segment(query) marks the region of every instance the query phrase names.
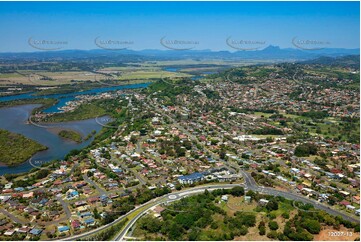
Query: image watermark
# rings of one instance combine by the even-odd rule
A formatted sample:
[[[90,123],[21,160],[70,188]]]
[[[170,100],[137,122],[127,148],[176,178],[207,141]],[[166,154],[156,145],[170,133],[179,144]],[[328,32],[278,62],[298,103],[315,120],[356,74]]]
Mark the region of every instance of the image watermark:
[[[30,115],[28,119],[29,124],[42,128],[46,128],[46,129],[50,128],[59,127],[61,126],[56,126],[55,124],[49,125],[45,125],[35,121],[37,119],[33,116],[35,115]]]
[[[301,39],[297,38],[299,37],[294,37],[291,42],[297,48],[304,50],[320,50],[326,48],[332,44],[328,41],[322,40]]]
[[[121,50],[125,50],[129,48],[130,46],[134,44],[134,41],[130,40],[109,39],[104,39],[99,36],[96,38],[95,38],[94,42],[96,46],[102,49],[116,51]]]
[[[52,86],[56,85],[58,81],[58,80],[52,78],[43,74],[37,73],[39,74],[33,73],[31,73],[27,75],[27,77],[29,82],[37,86],[44,86],[42,87],[38,87],[39,90],[43,89],[47,89],[51,88],[48,86]],[[51,87],[53,88],[55,87]]]
[[[94,75],[94,81],[106,86],[111,86],[116,87],[114,86],[119,86],[122,84],[110,83],[108,82],[114,82],[118,81],[118,80],[121,75],[122,74],[117,74],[117,76],[107,76],[106,78],[102,79],[98,78],[97,75]]]
[[[28,75],[28,80],[29,82],[34,84],[36,85],[40,84],[39,83],[40,78],[38,76],[31,74]]]
[[[187,213],[191,212],[194,208],[201,207],[199,203],[195,200],[190,200],[186,198],[179,198],[177,197],[163,204],[163,208],[168,211],[174,213]]]
[[[170,77],[165,77],[163,76],[165,75],[161,74],[160,78],[162,82],[163,82],[172,86],[176,86],[176,84],[169,81],[166,79],[170,79]]]
[[[199,41],[193,40],[172,39],[167,39],[167,37],[165,36],[160,39],[160,44],[164,47],[171,50],[191,50],[195,48],[196,46],[200,44]]]
[[[29,160],[29,164],[33,167],[37,169],[49,169],[49,168],[45,166],[45,168],[43,165],[49,162],[42,160],[38,160],[31,158]]]
[[[225,78],[225,80],[234,84],[235,84],[242,79],[241,78],[241,77],[235,75],[231,73],[228,73]]]
[[[63,49],[64,47],[68,45],[68,41],[60,40],[42,39],[35,39],[32,37],[31,36],[28,40],[28,44],[32,47],[38,50],[47,51],[51,51]]]
[[[109,116],[99,116],[95,118],[95,122],[100,125],[104,127],[115,129],[119,127],[118,125],[108,125],[108,123],[112,123],[118,120]]]
[[[300,202],[293,201],[292,203],[293,207],[294,207],[300,211],[309,213],[313,213],[316,212],[317,214],[317,210],[312,210],[300,208],[303,206],[306,206],[307,204]],[[314,207],[310,207],[308,208],[312,208]]]
[[[257,50],[262,48],[265,47],[266,43],[266,41],[254,40],[236,39],[232,38],[232,36],[231,36],[226,39],[226,44],[230,47],[234,49],[244,51],[248,51]]]

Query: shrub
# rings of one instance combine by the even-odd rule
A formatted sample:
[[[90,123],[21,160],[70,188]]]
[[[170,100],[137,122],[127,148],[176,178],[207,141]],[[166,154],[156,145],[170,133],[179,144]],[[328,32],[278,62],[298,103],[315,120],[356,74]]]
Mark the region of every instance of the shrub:
[[[303,227],[312,234],[318,234],[320,232],[321,228],[321,227],[320,223],[316,220],[307,219],[304,223],[303,221]]]
[[[266,207],[269,211],[278,210],[278,202],[273,200],[272,200],[268,202],[266,206]]]
[[[232,194],[230,195],[237,196],[243,196],[245,192],[244,193],[244,188],[239,186],[235,186],[237,187],[233,187],[230,192]]]
[[[261,235],[265,235],[266,233],[266,227],[264,226],[259,226],[259,234]]]
[[[240,235],[244,236],[245,235],[248,233],[248,228],[246,226],[242,226],[240,229]]]
[[[270,221],[268,225],[271,230],[277,230],[279,227],[276,221]]]
[[[290,218],[290,214],[288,212],[284,212],[282,215],[283,218],[288,219]]]
[[[268,216],[271,220],[276,218],[276,215],[273,213],[269,213]]]
[[[267,235],[268,238],[275,239],[278,237],[278,233],[275,231],[270,231]]]

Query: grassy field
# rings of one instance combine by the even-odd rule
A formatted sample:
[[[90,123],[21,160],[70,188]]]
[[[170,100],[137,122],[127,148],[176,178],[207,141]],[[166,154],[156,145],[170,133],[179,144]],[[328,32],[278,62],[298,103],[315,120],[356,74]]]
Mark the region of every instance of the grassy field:
[[[119,81],[141,81],[143,82],[148,80],[161,78],[162,76],[167,77],[189,77],[192,75],[176,72],[169,72],[161,70],[161,68],[148,66],[137,68],[129,67],[112,67],[99,70],[97,74],[89,72],[81,71],[57,72],[31,71],[22,71],[18,73],[4,74],[0,74],[0,85],[21,84],[35,86],[56,86],[75,83],[96,82],[103,82],[109,79],[114,82]],[[114,75],[112,78],[106,75],[117,71],[122,73],[118,76]],[[98,74],[102,72],[103,74]]]
[[[0,74],[0,85],[18,84],[31,85],[36,85],[43,86],[41,85],[49,86],[49,85],[53,86],[60,85],[69,84],[75,81],[78,82],[95,81],[95,76],[98,80],[106,77],[104,75],[96,74],[89,72],[80,71],[58,72],[31,71],[19,71],[19,73],[4,74]]]
[[[123,75],[118,78],[118,80],[129,80],[140,79],[144,80],[157,78],[166,77],[189,77],[191,76],[183,73],[172,72],[162,71],[147,71],[141,70],[139,71],[131,72],[127,72]]]

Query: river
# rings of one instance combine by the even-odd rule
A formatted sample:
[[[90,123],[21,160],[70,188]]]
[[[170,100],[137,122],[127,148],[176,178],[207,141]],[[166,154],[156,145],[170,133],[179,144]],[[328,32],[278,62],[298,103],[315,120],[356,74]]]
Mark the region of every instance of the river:
[[[79,132],[84,138],[94,130],[98,133],[102,127],[95,119],[84,120],[67,122],[47,124],[47,128],[40,127],[27,123],[28,119],[33,109],[42,106],[39,104],[29,104],[3,108],[0,108],[0,129],[4,129],[14,133],[21,134],[48,147],[48,149],[43,151],[38,152],[31,158],[31,162],[27,161],[17,166],[11,167],[0,165],[0,175],[26,172],[33,168],[32,164],[35,164],[47,162],[57,159],[63,159],[65,155],[74,149],[80,149],[89,145],[93,141],[94,137],[80,143],[70,141],[60,138],[53,129],[59,127],[69,129]],[[53,98],[58,99],[58,103],[55,105],[45,110],[44,112],[60,112],[59,108],[63,107],[68,101],[75,100],[77,95],[93,95],[105,92],[120,90],[124,89],[143,88],[147,87],[151,83],[142,83],[140,84],[136,84],[98,88],[86,91],[63,94],[57,94],[42,96],[36,96],[35,93],[29,93],[10,96],[0,97],[0,101],[9,101],[23,99],[48,98]]]
[[[52,132],[52,128],[44,128],[35,126],[27,122],[32,110],[37,107],[42,106],[39,104],[31,104],[27,105],[23,105],[0,109],[0,128],[5,129],[11,132],[21,134],[48,147],[48,149],[43,151],[37,152],[32,158],[32,164],[36,164],[50,161],[56,159],[62,159],[70,151],[74,149],[80,149],[85,147],[90,144],[94,137],[91,138],[81,143],[70,141],[63,139],[56,134],[56,132]],[[99,132],[102,126],[95,121],[95,119],[86,120],[58,123],[51,124],[51,127],[58,127],[75,130],[85,137],[93,131]],[[12,167],[4,166],[0,166],[0,175],[26,172],[34,167],[27,161],[19,165]]]
[[[16,95],[0,97],[0,102],[1,102],[26,99],[47,98],[53,98],[58,100],[58,103],[42,111],[45,113],[60,112],[59,108],[60,108],[66,105],[66,102],[75,100],[77,95],[95,95],[101,93],[114,91],[126,89],[130,89],[143,88],[147,87],[150,83],[140,83],[138,84],[133,84],[118,86],[104,87],[92,89],[91,90],[75,92],[63,94],[55,94],[39,96],[33,94],[37,94],[34,92]]]

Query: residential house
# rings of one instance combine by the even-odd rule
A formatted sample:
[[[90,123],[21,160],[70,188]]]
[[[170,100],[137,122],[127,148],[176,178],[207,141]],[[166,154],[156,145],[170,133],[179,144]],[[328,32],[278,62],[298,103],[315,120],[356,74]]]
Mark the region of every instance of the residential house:
[[[32,231],[31,229],[29,233],[32,235],[37,236],[41,234],[43,230],[41,229],[33,228]]]
[[[259,201],[259,205],[264,206],[268,204],[269,202],[269,200],[264,199],[260,199]]]
[[[229,201],[228,200],[228,196],[226,195],[222,195],[221,200],[225,202]]]
[[[58,226],[58,231],[61,233],[67,232],[71,229],[67,226]]]
[[[84,219],[84,224],[87,226],[94,226],[95,224],[95,219],[93,217],[89,217],[89,218]]]
[[[73,220],[71,223],[71,227],[75,230],[79,229],[81,226],[81,224],[79,220]]]
[[[250,203],[251,201],[251,196],[244,196],[244,200],[246,203]]]
[[[203,174],[196,172],[195,173],[191,173],[193,174],[178,177],[178,181],[182,184],[192,184],[196,182],[202,181],[204,178]]]

